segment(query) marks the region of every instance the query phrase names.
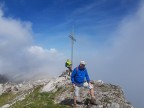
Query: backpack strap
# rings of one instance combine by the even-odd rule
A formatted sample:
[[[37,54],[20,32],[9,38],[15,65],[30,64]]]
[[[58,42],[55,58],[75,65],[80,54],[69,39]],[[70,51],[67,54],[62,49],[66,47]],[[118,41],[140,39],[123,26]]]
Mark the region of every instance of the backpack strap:
[[[76,71],[75,78],[77,76],[78,68],[79,67],[76,67]]]
[[[78,72],[78,67],[76,67],[76,72]]]

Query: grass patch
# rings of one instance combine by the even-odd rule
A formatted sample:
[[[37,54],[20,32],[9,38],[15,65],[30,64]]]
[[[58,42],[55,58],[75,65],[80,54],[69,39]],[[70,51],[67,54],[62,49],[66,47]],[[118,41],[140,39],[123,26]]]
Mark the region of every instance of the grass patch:
[[[8,103],[10,102],[8,101],[10,101],[16,97],[16,94],[10,93],[3,93],[0,97],[0,106],[2,106]]]
[[[10,107],[13,108],[69,108],[68,106],[64,105],[54,104],[54,101],[53,101],[55,97],[59,92],[60,90],[61,92],[60,88],[57,92],[54,93],[50,92],[51,93],[44,92],[46,93],[39,93],[39,91],[41,87],[37,87],[31,94],[27,95],[25,99],[22,101],[17,102],[12,106]]]

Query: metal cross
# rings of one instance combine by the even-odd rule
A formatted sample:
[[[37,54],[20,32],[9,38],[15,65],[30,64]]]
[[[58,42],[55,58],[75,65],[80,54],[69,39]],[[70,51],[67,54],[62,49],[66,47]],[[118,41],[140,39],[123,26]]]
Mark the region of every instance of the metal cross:
[[[76,39],[74,38],[74,34],[73,31],[69,37],[71,39],[72,43],[71,56],[71,60],[73,66],[73,46],[75,41],[76,43]]]

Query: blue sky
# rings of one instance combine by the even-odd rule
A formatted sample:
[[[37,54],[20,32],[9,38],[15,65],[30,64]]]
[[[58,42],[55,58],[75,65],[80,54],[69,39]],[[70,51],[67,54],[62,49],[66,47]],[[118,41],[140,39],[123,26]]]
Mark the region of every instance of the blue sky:
[[[97,42],[98,41],[103,41],[107,39],[111,34],[117,26],[120,21],[128,14],[132,14],[135,10],[136,11],[139,0],[72,0],[74,1],[66,0],[36,0],[38,1],[32,0],[1,0],[1,1],[5,6],[4,10],[5,12],[5,16],[11,17],[24,21],[28,21],[32,23],[32,27],[34,34],[35,42],[39,44],[41,44],[45,47],[50,45],[46,45],[50,37],[55,37],[53,36],[64,37],[59,41],[65,41],[72,30],[72,26],[74,25],[74,29],[77,37],[77,36],[82,37],[81,34],[89,35],[89,37],[95,37]],[[61,45],[59,44],[55,47],[60,47]]]
[[[143,108],[143,101],[142,103],[144,92],[144,87],[142,87],[142,82],[144,82],[143,76],[144,68],[143,69],[144,63],[144,47],[144,35],[143,37],[144,31],[144,0],[70,0],[4,0],[0,0],[0,74],[4,74],[11,78],[11,80],[15,80],[18,81],[22,79],[29,79],[33,78],[37,79],[42,78],[48,78],[53,76],[57,76],[66,69],[64,66],[65,59],[70,58],[71,50],[71,42],[68,36],[69,36],[74,26],[74,35],[77,40],[74,45],[74,68],[79,64],[80,60],[85,60],[87,63],[87,68],[89,72],[91,79],[96,80],[100,79],[108,83],[118,84],[123,88],[127,98],[137,108]]]

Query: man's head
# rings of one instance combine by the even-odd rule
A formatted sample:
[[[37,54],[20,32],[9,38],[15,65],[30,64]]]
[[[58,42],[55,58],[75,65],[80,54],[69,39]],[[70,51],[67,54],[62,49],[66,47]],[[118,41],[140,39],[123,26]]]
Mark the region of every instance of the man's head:
[[[80,61],[80,68],[83,68],[81,69],[85,68],[86,62],[84,61]]]
[[[71,62],[70,59],[67,59],[67,62]]]

